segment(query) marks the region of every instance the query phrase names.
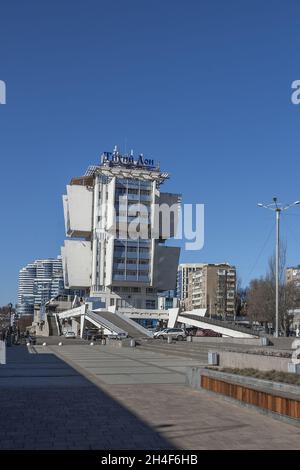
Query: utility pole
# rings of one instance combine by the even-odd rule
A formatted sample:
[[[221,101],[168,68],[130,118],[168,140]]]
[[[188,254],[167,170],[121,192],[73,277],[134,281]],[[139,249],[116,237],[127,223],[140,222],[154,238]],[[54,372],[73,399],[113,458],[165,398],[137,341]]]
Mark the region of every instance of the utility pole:
[[[273,203],[266,205],[258,202],[258,206],[270,210],[275,211],[276,217],[276,232],[275,261],[275,332],[274,336],[279,338],[279,263],[280,255],[279,251],[280,243],[280,218],[281,212],[288,209],[293,206],[300,204],[300,201],[296,201],[292,204],[284,205],[278,202],[277,197],[273,197]]]
[[[275,337],[278,338],[279,334],[279,254],[280,232],[280,218],[281,210],[276,207],[276,252],[275,259],[276,257],[275,264],[275,289],[276,295],[275,293],[276,298],[275,319]],[[277,200],[276,198],[275,198],[274,199],[275,204]]]

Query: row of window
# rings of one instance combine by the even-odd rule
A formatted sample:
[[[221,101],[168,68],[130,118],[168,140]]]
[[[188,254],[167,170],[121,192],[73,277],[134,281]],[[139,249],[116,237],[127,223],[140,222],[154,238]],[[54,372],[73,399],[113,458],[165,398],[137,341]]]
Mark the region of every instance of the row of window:
[[[129,194],[127,195],[133,194],[138,195],[138,194],[150,196],[151,195],[151,191],[144,189],[127,188],[123,187],[117,187],[116,189],[116,193],[117,195],[122,194]]]
[[[127,266],[128,264],[133,265],[137,265],[137,259],[132,259],[128,258],[127,260],[126,258],[126,262]],[[118,263],[123,264],[125,263],[125,258],[114,258],[114,263]],[[148,265],[149,263],[149,261],[148,260],[140,259],[139,262],[140,265]]]
[[[136,271],[138,270],[133,270],[127,269],[126,271],[126,275],[129,276],[148,276],[149,272],[148,270],[142,270]],[[125,275],[125,271],[120,269],[113,270],[115,275],[119,275],[121,276]]]
[[[139,287],[123,287],[115,286],[113,289],[115,293],[120,292],[124,292],[139,293],[141,292],[141,288]]]
[[[133,253],[137,253],[138,250],[140,253],[149,253],[149,248],[145,247],[139,247],[139,250],[138,249],[137,247],[128,246],[127,248],[127,252]],[[120,252],[125,253],[125,249],[124,245],[115,245],[115,252]]]

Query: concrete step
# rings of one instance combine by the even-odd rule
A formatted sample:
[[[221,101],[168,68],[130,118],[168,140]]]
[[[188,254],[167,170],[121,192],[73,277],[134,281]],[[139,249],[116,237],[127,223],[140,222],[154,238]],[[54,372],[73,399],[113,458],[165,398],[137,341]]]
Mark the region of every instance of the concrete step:
[[[179,349],[173,344],[166,346],[153,345],[149,345],[142,343],[137,347],[143,350],[161,353],[167,355],[179,357],[183,357],[192,359],[201,360],[201,362],[207,362],[207,351],[201,349],[192,351],[187,349]]]

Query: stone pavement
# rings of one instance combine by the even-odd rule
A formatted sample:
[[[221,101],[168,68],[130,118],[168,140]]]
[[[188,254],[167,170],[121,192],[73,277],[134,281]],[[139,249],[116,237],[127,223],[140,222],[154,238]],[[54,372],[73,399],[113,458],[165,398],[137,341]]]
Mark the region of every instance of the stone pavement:
[[[127,348],[116,349],[105,346],[70,346],[65,348],[51,347],[54,352],[70,363],[112,397],[160,433],[178,449],[221,449],[300,449],[300,427],[284,423],[263,415],[257,412],[223,400],[204,391],[197,391],[184,386],[186,365],[198,365],[203,361],[167,356],[160,353]]]
[[[8,348],[8,365],[0,367],[0,404],[3,411],[0,415],[0,449],[169,449],[174,448],[189,449],[300,449],[300,428],[262,415],[256,412],[225,401],[221,398],[187,388],[184,384],[186,365],[201,364],[193,359],[167,356],[154,351],[125,348],[68,344],[62,346],[36,347],[37,354],[29,354],[24,346]]]
[[[45,351],[41,354],[29,354],[26,347],[20,346],[7,348],[8,358],[8,364],[0,367],[0,449],[166,449],[171,449],[172,445],[158,433],[113,399],[104,391],[97,387],[53,354]]]

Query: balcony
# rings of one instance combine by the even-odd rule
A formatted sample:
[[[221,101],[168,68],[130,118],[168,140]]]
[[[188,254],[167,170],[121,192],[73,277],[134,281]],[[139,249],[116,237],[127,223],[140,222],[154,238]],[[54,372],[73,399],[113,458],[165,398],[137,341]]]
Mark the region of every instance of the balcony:
[[[124,281],[126,280],[125,275],[123,275],[113,274],[113,280]]]
[[[150,259],[151,255],[151,253],[147,252],[149,253],[144,252],[140,252],[139,254],[139,258],[142,259]]]
[[[140,200],[143,201],[152,201],[152,195],[145,195],[141,194],[140,196]]]
[[[125,269],[125,263],[114,263],[113,265],[113,269]]]
[[[132,259],[137,259],[138,254],[137,251],[131,252],[132,251],[128,251],[126,255],[127,258]]]

